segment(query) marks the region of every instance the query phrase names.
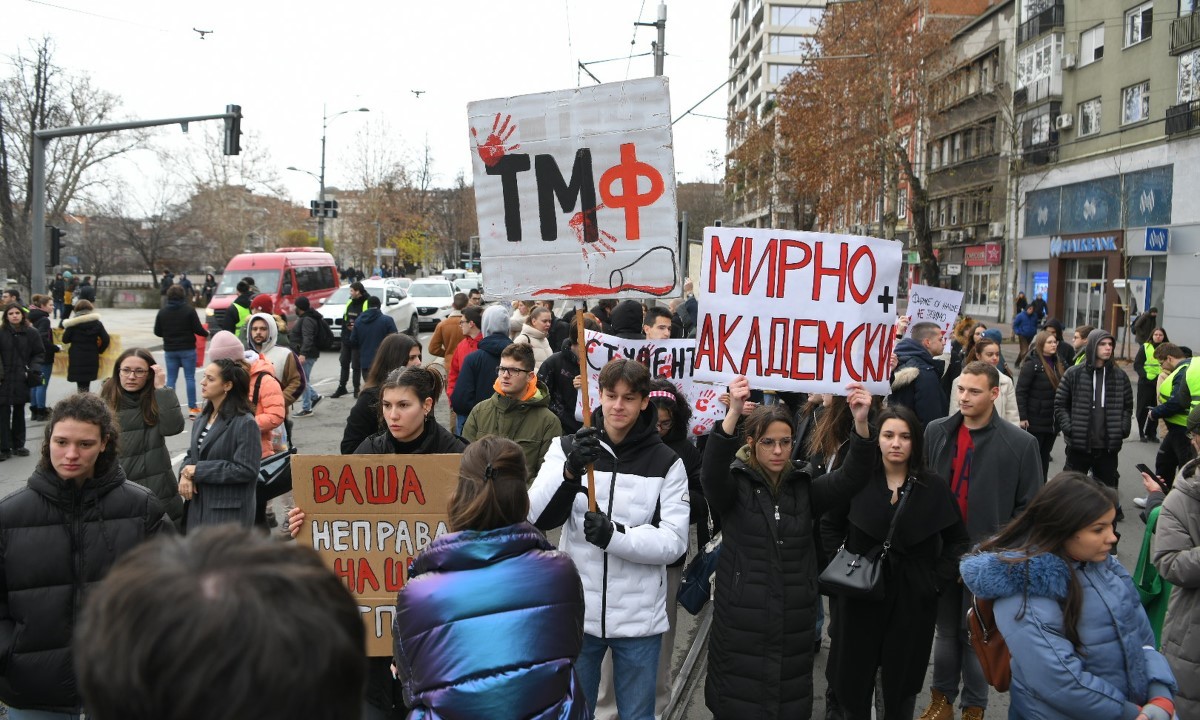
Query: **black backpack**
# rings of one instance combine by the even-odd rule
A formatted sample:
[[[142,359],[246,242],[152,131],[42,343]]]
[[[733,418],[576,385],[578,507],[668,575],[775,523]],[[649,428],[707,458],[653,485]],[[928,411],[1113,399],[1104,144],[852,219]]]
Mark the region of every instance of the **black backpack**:
[[[309,315],[317,325],[317,329],[314,341],[318,350],[330,350],[334,347],[335,341],[330,325],[326,322],[324,318],[317,315]]]

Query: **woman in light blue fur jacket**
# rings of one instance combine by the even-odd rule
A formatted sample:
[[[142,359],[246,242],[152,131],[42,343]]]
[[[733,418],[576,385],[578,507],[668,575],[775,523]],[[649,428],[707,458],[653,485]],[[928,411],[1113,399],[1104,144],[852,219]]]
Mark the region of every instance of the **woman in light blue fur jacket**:
[[[1155,639],[1129,574],[1110,553],[1117,540],[1114,530],[1117,494],[1077,472],[1062,472],[1043,487],[1023,513],[998,534],[960,562],[962,580],[977,597],[994,599],[995,620],[1010,650],[1012,675],[1010,719],[1047,720],[1083,719],[1171,720],[1176,682],[1164,657],[1155,648]]]

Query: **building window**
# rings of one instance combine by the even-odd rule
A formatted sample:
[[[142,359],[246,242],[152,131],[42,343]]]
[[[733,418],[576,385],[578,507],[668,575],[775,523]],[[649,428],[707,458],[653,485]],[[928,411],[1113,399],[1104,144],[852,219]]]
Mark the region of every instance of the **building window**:
[[[1195,10],[1196,5],[1195,0],[1180,0],[1179,5],[1179,16],[1184,16],[1193,13]]]
[[[770,63],[769,66],[769,82],[773,84],[779,84],[783,82],[789,74],[800,69],[801,65],[781,64]]]
[[[773,54],[796,55],[802,54],[805,49],[808,39],[802,36],[786,35],[773,35],[770,40],[770,48],[769,52]]]
[[[1200,50],[1193,50],[1179,56],[1177,98],[1180,103],[1200,100],[1200,60]]]
[[[1052,34],[1043,37],[1018,51],[1017,66],[1017,89],[1023,88],[1051,76],[1055,72],[1054,61],[1061,53],[1062,35]]]
[[[902,188],[898,191],[897,200],[897,219],[900,223],[906,221],[908,212],[908,206],[907,189]]]
[[[1080,54],[1079,63],[1080,67],[1090,64],[1103,58],[1104,50],[1104,24],[1082,32],[1080,39]]]
[[[936,170],[941,166],[940,145],[937,141],[930,144],[930,170]]]
[[[789,27],[800,27],[815,28],[819,26],[822,13],[821,8],[789,7],[772,6],[771,11],[771,25]]]
[[[1122,124],[1130,124],[1149,119],[1150,109],[1149,80],[1122,89]]]
[[[1049,142],[1050,138],[1050,114],[1042,114],[1031,119],[1031,134],[1030,145],[1037,145]]]
[[[1152,37],[1153,3],[1145,3],[1125,13],[1124,30],[1124,44],[1126,48],[1139,43]]]
[[[1095,134],[1100,132],[1101,122],[1101,98],[1095,98],[1078,105],[1079,127],[1078,135],[1081,137]]]

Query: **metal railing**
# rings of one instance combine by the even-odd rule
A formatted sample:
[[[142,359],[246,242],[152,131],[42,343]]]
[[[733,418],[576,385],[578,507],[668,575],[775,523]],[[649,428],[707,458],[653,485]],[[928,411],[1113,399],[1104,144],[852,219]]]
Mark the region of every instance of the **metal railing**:
[[[1173,20],[1170,26],[1170,46],[1169,53],[1174,56],[1200,46],[1200,13],[1192,13]]]
[[[1064,5],[1060,2],[1056,2],[1022,24],[1018,29],[1018,45],[1023,44],[1038,37],[1054,28],[1060,28],[1064,26],[1065,18]]]
[[[1200,101],[1191,101],[1169,107],[1166,111],[1165,131],[1168,136],[1191,132],[1200,126]]]

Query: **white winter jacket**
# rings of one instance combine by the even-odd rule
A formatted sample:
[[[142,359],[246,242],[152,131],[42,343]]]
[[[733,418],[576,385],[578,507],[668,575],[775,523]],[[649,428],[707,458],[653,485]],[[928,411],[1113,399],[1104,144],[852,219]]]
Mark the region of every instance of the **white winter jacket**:
[[[624,441],[614,446],[602,432],[601,438],[606,454],[594,463],[597,507],[613,520],[617,528],[605,551],[585,540],[583,526],[588,502],[586,493],[557,492],[562,484],[566,456],[573,444],[573,436],[567,435],[552,443],[529,493],[530,505],[529,519],[544,531],[562,524],[559,549],[571,556],[580,574],[585,596],[585,633],[602,638],[646,637],[667,631],[665,566],[686,552],[690,508],[684,464],[660,439],[654,425],[654,405],[648,406]],[[599,409],[594,427],[603,427]]]

